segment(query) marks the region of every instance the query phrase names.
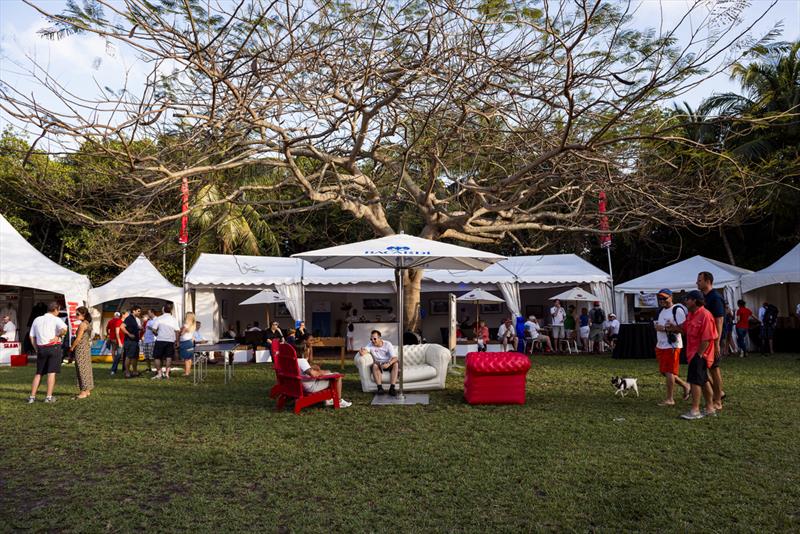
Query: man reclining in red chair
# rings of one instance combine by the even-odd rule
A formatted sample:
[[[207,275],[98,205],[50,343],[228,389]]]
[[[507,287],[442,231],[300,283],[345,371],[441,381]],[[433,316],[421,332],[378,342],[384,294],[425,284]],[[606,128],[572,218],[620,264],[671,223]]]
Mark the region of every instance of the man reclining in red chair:
[[[298,358],[297,361],[300,373],[312,377],[319,377],[332,374],[331,371],[322,370],[319,365],[311,365],[306,358]],[[318,392],[327,389],[330,385],[330,379],[319,379],[317,380],[303,380],[303,386],[305,393],[309,394]],[[334,379],[337,392],[339,399],[339,408],[345,408],[350,407],[352,403],[342,398],[342,381],[340,377]],[[333,399],[325,401],[326,406],[333,406]]]

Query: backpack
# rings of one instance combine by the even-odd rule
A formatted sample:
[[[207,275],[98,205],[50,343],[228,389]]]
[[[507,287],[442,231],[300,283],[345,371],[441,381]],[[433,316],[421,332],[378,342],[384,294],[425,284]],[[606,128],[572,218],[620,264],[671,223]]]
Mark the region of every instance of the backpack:
[[[605,320],[605,315],[604,311],[600,308],[593,308],[592,311],[592,316],[591,314],[593,324],[602,324]]]
[[[672,312],[674,321],[677,326],[679,324],[677,320],[677,309],[679,308],[683,311],[685,320],[688,316],[688,311],[686,307],[684,305],[680,304],[675,304],[672,308]]]
[[[773,326],[777,323],[778,311],[777,307],[771,304],[769,304],[766,309],[764,315],[764,326]]]

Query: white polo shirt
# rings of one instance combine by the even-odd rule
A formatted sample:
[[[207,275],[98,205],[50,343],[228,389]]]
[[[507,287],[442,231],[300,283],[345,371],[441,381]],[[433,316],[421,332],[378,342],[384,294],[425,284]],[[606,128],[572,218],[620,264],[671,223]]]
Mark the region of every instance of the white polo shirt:
[[[527,321],[524,326],[526,330],[530,332],[531,339],[538,339],[539,335],[540,326],[535,322],[531,321]]]
[[[147,326],[156,334],[155,341],[169,342],[174,343],[176,339],[177,333],[181,329],[176,318],[170,314],[164,313],[151,321]]]
[[[30,337],[35,340],[36,346],[43,346],[58,343],[51,343],[51,340],[61,333],[62,331],[67,330],[67,326],[65,322],[58,317],[46,312],[45,314],[36,318],[31,325]]]
[[[559,326],[563,325],[566,315],[565,308],[558,306],[560,307],[553,306],[550,310],[552,321],[552,326]]]
[[[368,351],[372,354],[373,358],[376,363],[388,363],[392,358],[397,356],[396,348],[387,340],[383,340],[383,343],[381,347],[377,347],[371,342],[367,346]]]

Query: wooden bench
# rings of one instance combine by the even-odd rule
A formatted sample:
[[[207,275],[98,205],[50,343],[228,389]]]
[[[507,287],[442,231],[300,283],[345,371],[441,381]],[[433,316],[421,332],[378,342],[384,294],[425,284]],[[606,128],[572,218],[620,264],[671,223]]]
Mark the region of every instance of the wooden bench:
[[[311,353],[313,358],[314,349],[319,348],[340,348],[340,364],[342,369],[344,369],[345,347],[346,347],[345,338],[339,337],[315,337],[311,345]]]

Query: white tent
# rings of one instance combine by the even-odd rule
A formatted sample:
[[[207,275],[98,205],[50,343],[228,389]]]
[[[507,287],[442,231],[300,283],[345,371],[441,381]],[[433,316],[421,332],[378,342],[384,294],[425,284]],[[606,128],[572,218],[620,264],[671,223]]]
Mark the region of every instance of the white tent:
[[[752,271],[727,264],[698,255],[671,265],[629,281],[615,286],[615,296],[617,313],[621,322],[627,322],[629,318],[629,311],[624,297],[629,294],[654,293],[663,288],[667,288],[673,291],[689,291],[697,288],[696,283],[698,273],[705,271],[711,273],[714,277],[714,287],[724,291],[724,298],[730,305],[734,306],[736,301],[741,297],[741,279],[743,275],[752,273]]]
[[[496,288],[502,292],[506,304],[510,311],[517,316],[522,316],[520,290],[562,286],[577,284],[588,284],[591,292],[599,297],[603,307],[607,310],[611,309],[610,275],[574,254],[558,254],[556,255],[517,256],[502,260],[482,271],[440,270],[426,271],[422,287],[422,291],[466,290],[474,286],[480,286],[486,289]]]
[[[216,340],[218,336],[217,330],[221,320],[219,304],[214,293],[214,289],[239,289],[254,290],[273,289],[285,298],[285,304],[294,320],[305,320],[305,291],[348,293],[395,293],[394,274],[384,269],[334,270],[328,271],[298,258],[210,254],[202,253],[186,276],[187,287],[194,290],[194,300],[197,317],[203,324],[201,334],[207,339]]]
[[[96,306],[105,302],[121,299],[137,297],[155,298],[172,302],[174,306],[173,313],[178,318],[182,318],[182,289],[170,283],[153,265],[144,254],[140,254],[128,267],[108,283],[89,291],[89,302],[91,306]]]
[[[0,213],[0,285],[21,287],[38,289],[64,295],[73,328],[75,308],[86,303],[88,293],[91,287],[88,277],[76,273],[59,265],[46,257],[22,237]]]
[[[741,280],[742,290],[745,294],[744,298],[752,309],[756,309],[765,301],[772,303],[778,307],[780,315],[787,315],[787,312],[794,312],[796,306],[800,301],[800,244],[796,244],[788,253],[766,268],[751,274],[744,275]]]

